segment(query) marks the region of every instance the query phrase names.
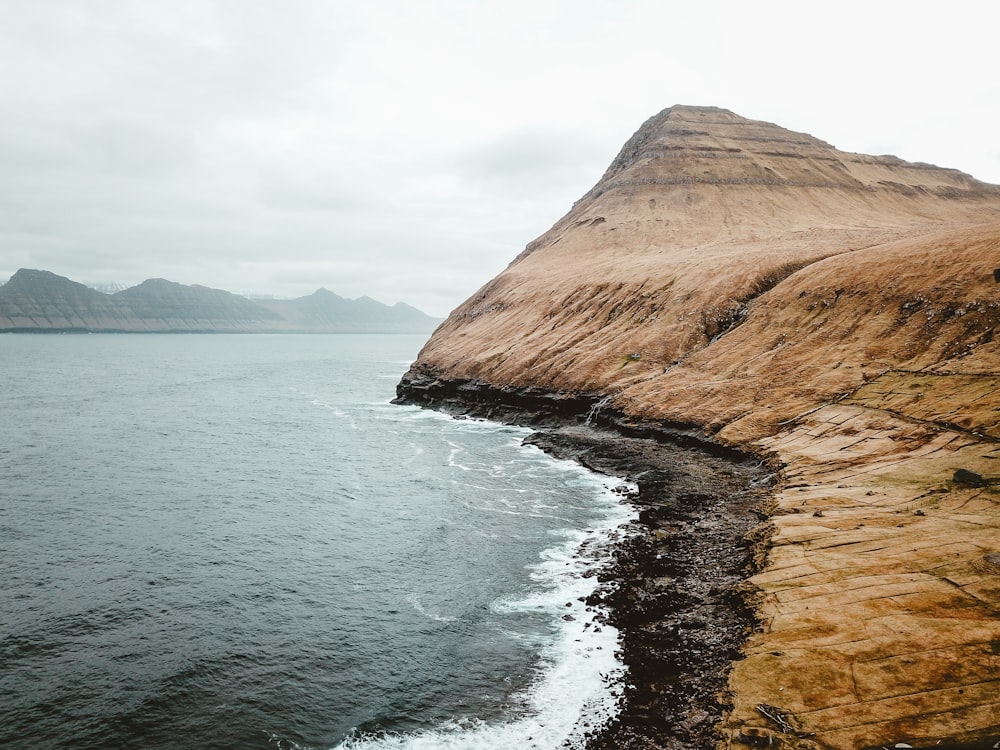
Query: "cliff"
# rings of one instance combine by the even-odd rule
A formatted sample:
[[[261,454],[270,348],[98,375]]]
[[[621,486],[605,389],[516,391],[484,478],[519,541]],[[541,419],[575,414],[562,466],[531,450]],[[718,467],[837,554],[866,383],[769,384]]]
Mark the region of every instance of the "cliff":
[[[105,294],[47,271],[22,269],[0,288],[0,332],[56,331],[127,332],[201,332],[420,333],[430,331],[438,321],[401,302],[391,307],[366,297],[355,300],[344,299],[323,288],[310,296],[292,300],[253,301],[224,291],[197,285],[183,285],[162,279],[152,279],[113,294]]]
[[[652,426],[766,458],[782,468],[764,528],[771,545],[764,570],[752,580],[760,590],[761,632],[753,634],[730,673],[733,711],[719,729],[722,743],[751,742],[757,727],[788,747],[860,748],[886,744],[985,743],[1000,740],[1000,532],[1000,469],[1000,341],[994,341],[1000,306],[1000,189],[953,170],[898,159],[841,152],[823,141],[719,109],[675,106],[649,119],[623,148],[599,182],[558,222],[452,314],[432,336],[398,388],[402,400],[454,408],[473,402],[480,413],[526,408],[617,424]],[[785,723],[767,717],[760,707],[777,707]]]

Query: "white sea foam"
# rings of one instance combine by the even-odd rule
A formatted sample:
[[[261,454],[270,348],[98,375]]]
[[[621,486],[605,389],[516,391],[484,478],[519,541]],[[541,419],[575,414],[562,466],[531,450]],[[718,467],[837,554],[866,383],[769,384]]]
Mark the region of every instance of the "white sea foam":
[[[602,489],[598,494],[606,503],[604,516],[587,531],[563,530],[553,532],[560,540],[545,551],[530,573],[535,585],[527,596],[500,598],[491,605],[496,613],[529,611],[551,616],[553,633],[541,650],[542,661],[536,678],[524,694],[516,696],[513,702],[527,709],[505,721],[489,723],[478,719],[454,720],[427,731],[382,735],[355,735],[342,742],[335,750],[551,750],[583,747],[586,733],[606,723],[615,713],[625,669],[617,656],[618,634],[614,628],[596,622],[597,612],[587,606],[584,601],[597,585],[597,578],[583,575],[603,563],[621,526],[634,518],[631,508],[620,503],[600,478],[569,462],[558,462],[592,492],[599,483]],[[410,602],[420,611],[418,599]]]
[[[472,471],[473,468],[465,465],[456,460],[459,454],[464,453],[466,449],[450,440],[446,442],[450,448],[447,460],[447,465],[451,467],[460,469],[464,471]]]
[[[457,617],[436,614],[427,610],[423,605],[418,596],[412,594],[407,596],[407,600],[416,611],[425,617],[434,621],[443,623],[447,623],[456,621]]]

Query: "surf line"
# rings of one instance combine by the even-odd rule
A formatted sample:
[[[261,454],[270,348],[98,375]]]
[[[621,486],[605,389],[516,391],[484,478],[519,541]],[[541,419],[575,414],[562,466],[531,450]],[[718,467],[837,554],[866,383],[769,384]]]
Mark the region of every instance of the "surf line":
[[[749,580],[762,560],[760,545],[750,541],[763,526],[759,509],[772,488],[769,470],[758,459],[711,443],[690,431],[630,421],[609,406],[593,410],[601,395],[547,393],[537,389],[495,388],[485,383],[456,382],[411,371],[397,387],[397,403],[418,405],[449,413],[532,427],[538,431],[525,440],[557,457],[574,460],[591,470],[636,482],[637,490],[629,499],[638,512],[640,531],[617,544],[612,564],[598,575],[602,584],[589,601],[608,608],[608,623],[620,631],[622,657],[627,669],[618,712],[608,724],[587,738],[587,750],[611,750],[628,744],[657,743],[670,736],[686,746],[709,746],[718,739],[713,732],[728,707],[724,701],[732,661],[757,623]]]

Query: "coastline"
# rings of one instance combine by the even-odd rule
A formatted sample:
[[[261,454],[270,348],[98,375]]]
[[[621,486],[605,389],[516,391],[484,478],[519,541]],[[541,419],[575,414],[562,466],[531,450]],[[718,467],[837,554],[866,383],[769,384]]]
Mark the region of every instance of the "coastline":
[[[708,442],[681,426],[661,426],[624,420],[616,412],[599,410],[600,399],[590,395],[565,397],[538,389],[496,389],[477,383],[416,382],[404,379],[397,389],[397,402],[424,406],[459,416],[469,416],[536,428],[525,441],[559,458],[573,460],[594,472],[631,481],[638,489],[625,499],[638,509],[640,532],[621,543],[608,566],[598,573],[599,587],[587,603],[607,609],[607,621],[621,632],[621,657],[627,669],[618,712],[609,724],[587,735],[587,750],[628,750],[653,747],[674,749],[713,748],[722,740],[717,728],[732,705],[728,693],[729,672],[757,623],[751,578],[760,568],[769,531],[764,510],[774,474],[758,459]]]
[[[895,745],[973,750],[997,747],[998,678],[995,669],[1000,623],[996,620],[1000,553],[996,552],[998,482],[994,462],[1000,459],[1000,431],[989,394],[1000,394],[1000,381],[990,375],[924,387],[924,410],[976,401],[969,418],[977,431],[910,417],[886,407],[899,390],[881,388],[881,378],[833,404],[825,404],[788,422],[780,433],[753,443],[765,459],[716,444],[694,426],[645,420],[620,413],[597,394],[563,394],[538,388],[493,387],[480,381],[436,379],[428,369],[411,370],[397,387],[397,402],[536,428],[535,444],[598,472],[631,479],[640,487],[634,499],[644,531],[622,545],[601,592],[622,637],[622,657],[630,672],[618,719],[588,738],[587,750],[667,748],[729,748],[774,745],[802,750],[877,750]],[[720,482],[718,466],[737,472],[745,484]],[[716,460],[714,473],[683,468]],[[700,586],[705,574],[719,572],[719,584]],[[969,484],[957,469],[978,480]]]
[[[1000,748],[1000,338],[1000,222],[999,188],[925,164],[843,152],[816,138],[713,108],[674,106],[649,119],[623,147],[599,182],[570,211],[454,311],[427,342],[401,383],[400,395],[433,408],[552,429],[585,424],[740,461],[745,453],[760,456],[778,478],[766,500],[767,523],[755,533],[765,568],[749,577],[758,622],[730,667],[727,689],[733,706],[718,726],[720,748],[776,745],[795,750],[880,750],[887,747]],[[816,183],[817,163],[833,167]]]

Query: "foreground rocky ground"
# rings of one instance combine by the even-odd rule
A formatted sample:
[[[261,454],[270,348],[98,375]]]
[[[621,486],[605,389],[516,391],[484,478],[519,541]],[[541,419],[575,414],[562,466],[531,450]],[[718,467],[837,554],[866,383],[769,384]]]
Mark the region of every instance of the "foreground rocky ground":
[[[752,636],[731,677],[736,707],[724,726],[735,737],[744,724],[769,728],[790,747],[873,748],[903,743],[916,747],[995,747],[1000,740],[1000,463],[1000,444],[995,440],[1000,412],[1000,377],[887,373],[840,401],[803,416],[760,445],[780,456],[786,465],[773,510],[774,531],[766,569],[751,579],[762,591],[763,629]],[[758,704],[780,705],[795,732],[784,731],[759,716]],[[953,419],[967,428],[943,426]]]
[[[537,392],[410,382],[400,388],[401,400],[464,414],[542,427],[527,442],[601,473],[633,480],[639,489],[628,499],[640,509],[639,531],[620,546],[591,603],[609,608],[609,621],[622,632],[622,657],[630,670],[620,713],[612,725],[589,737],[589,750],[639,750],[763,746],[801,749],[911,747],[987,750],[1000,744],[1000,472],[1000,443],[989,436],[1000,431],[995,398],[1000,392],[1000,377],[927,382],[928,377],[893,372],[835,404],[813,410],[761,445],[756,457],[705,442],[690,433],[635,420],[591,406],[586,398],[559,399]],[[961,417],[972,429],[949,429],[931,421],[899,416],[908,402],[941,413],[979,403],[975,418]]]

